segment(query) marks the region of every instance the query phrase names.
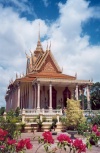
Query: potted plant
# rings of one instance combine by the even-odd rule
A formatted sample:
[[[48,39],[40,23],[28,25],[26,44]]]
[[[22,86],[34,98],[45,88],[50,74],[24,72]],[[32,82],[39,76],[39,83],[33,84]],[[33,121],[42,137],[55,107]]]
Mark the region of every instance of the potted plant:
[[[21,123],[20,126],[20,130],[21,132],[25,132],[25,123]]]
[[[43,124],[42,126],[42,124],[43,122],[39,119],[37,122],[38,129],[36,130],[39,132],[41,132]]]

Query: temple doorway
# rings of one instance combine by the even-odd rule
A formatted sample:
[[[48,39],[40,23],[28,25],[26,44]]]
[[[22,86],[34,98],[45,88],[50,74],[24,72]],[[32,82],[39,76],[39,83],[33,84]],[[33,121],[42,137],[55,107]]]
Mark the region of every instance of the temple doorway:
[[[69,98],[70,99],[71,97],[71,93],[69,89],[68,88],[67,86],[63,92],[63,106],[66,107],[67,107],[67,98]]]

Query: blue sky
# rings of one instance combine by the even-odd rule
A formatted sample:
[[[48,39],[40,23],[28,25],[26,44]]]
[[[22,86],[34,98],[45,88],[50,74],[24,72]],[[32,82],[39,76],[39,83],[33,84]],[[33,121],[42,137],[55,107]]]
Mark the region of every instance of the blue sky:
[[[99,58],[100,56],[100,1],[98,0],[8,0],[0,0],[0,107],[5,106],[5,102],[4,98],[6,91],[8,85],[11,79],[15,80],[16,72],[19,76],[23,73],[25,73],[26,61],[25,52],[30,55],[30,49],[32,52],[35,50],[38,37],[38,26],[40,22],[41,39],[44,50],[46,50],[47,40],[49,44],[51,40],[51,49],[57,61],[61,68],[63,68],[63,73],[70,74],[68,75],[73,75],[77,72],[78,79],[87,79],[85,80],[93,79],[95,83],[96,81],[100,81],[100,74],[99,70],[100,62]]]

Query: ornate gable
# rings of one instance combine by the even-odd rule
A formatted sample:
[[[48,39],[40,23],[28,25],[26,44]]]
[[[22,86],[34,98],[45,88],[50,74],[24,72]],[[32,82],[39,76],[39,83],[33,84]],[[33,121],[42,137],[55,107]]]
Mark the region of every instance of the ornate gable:
[[[57,69],[54,64],[49,54],[48,56],[45,61],[45,62],[42,66],[40,70],[42,72],[54,72],[52,73],[56,72],[57,74]]]

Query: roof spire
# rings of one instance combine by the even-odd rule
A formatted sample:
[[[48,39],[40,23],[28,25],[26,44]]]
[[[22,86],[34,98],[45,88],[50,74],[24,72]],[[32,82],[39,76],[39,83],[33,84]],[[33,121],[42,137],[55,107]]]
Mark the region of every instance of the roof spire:
[[[49,50],[51,50],[51,40],[50,43]]]
[[[38,37],[38,41],[40,41],[40,21],[39,23],[39,28]]]
[[[48,42],[47,40],[47,45],[46,50],[48,50]]]
[[[76,80],[77,78],[77,71],[75,74]]]

